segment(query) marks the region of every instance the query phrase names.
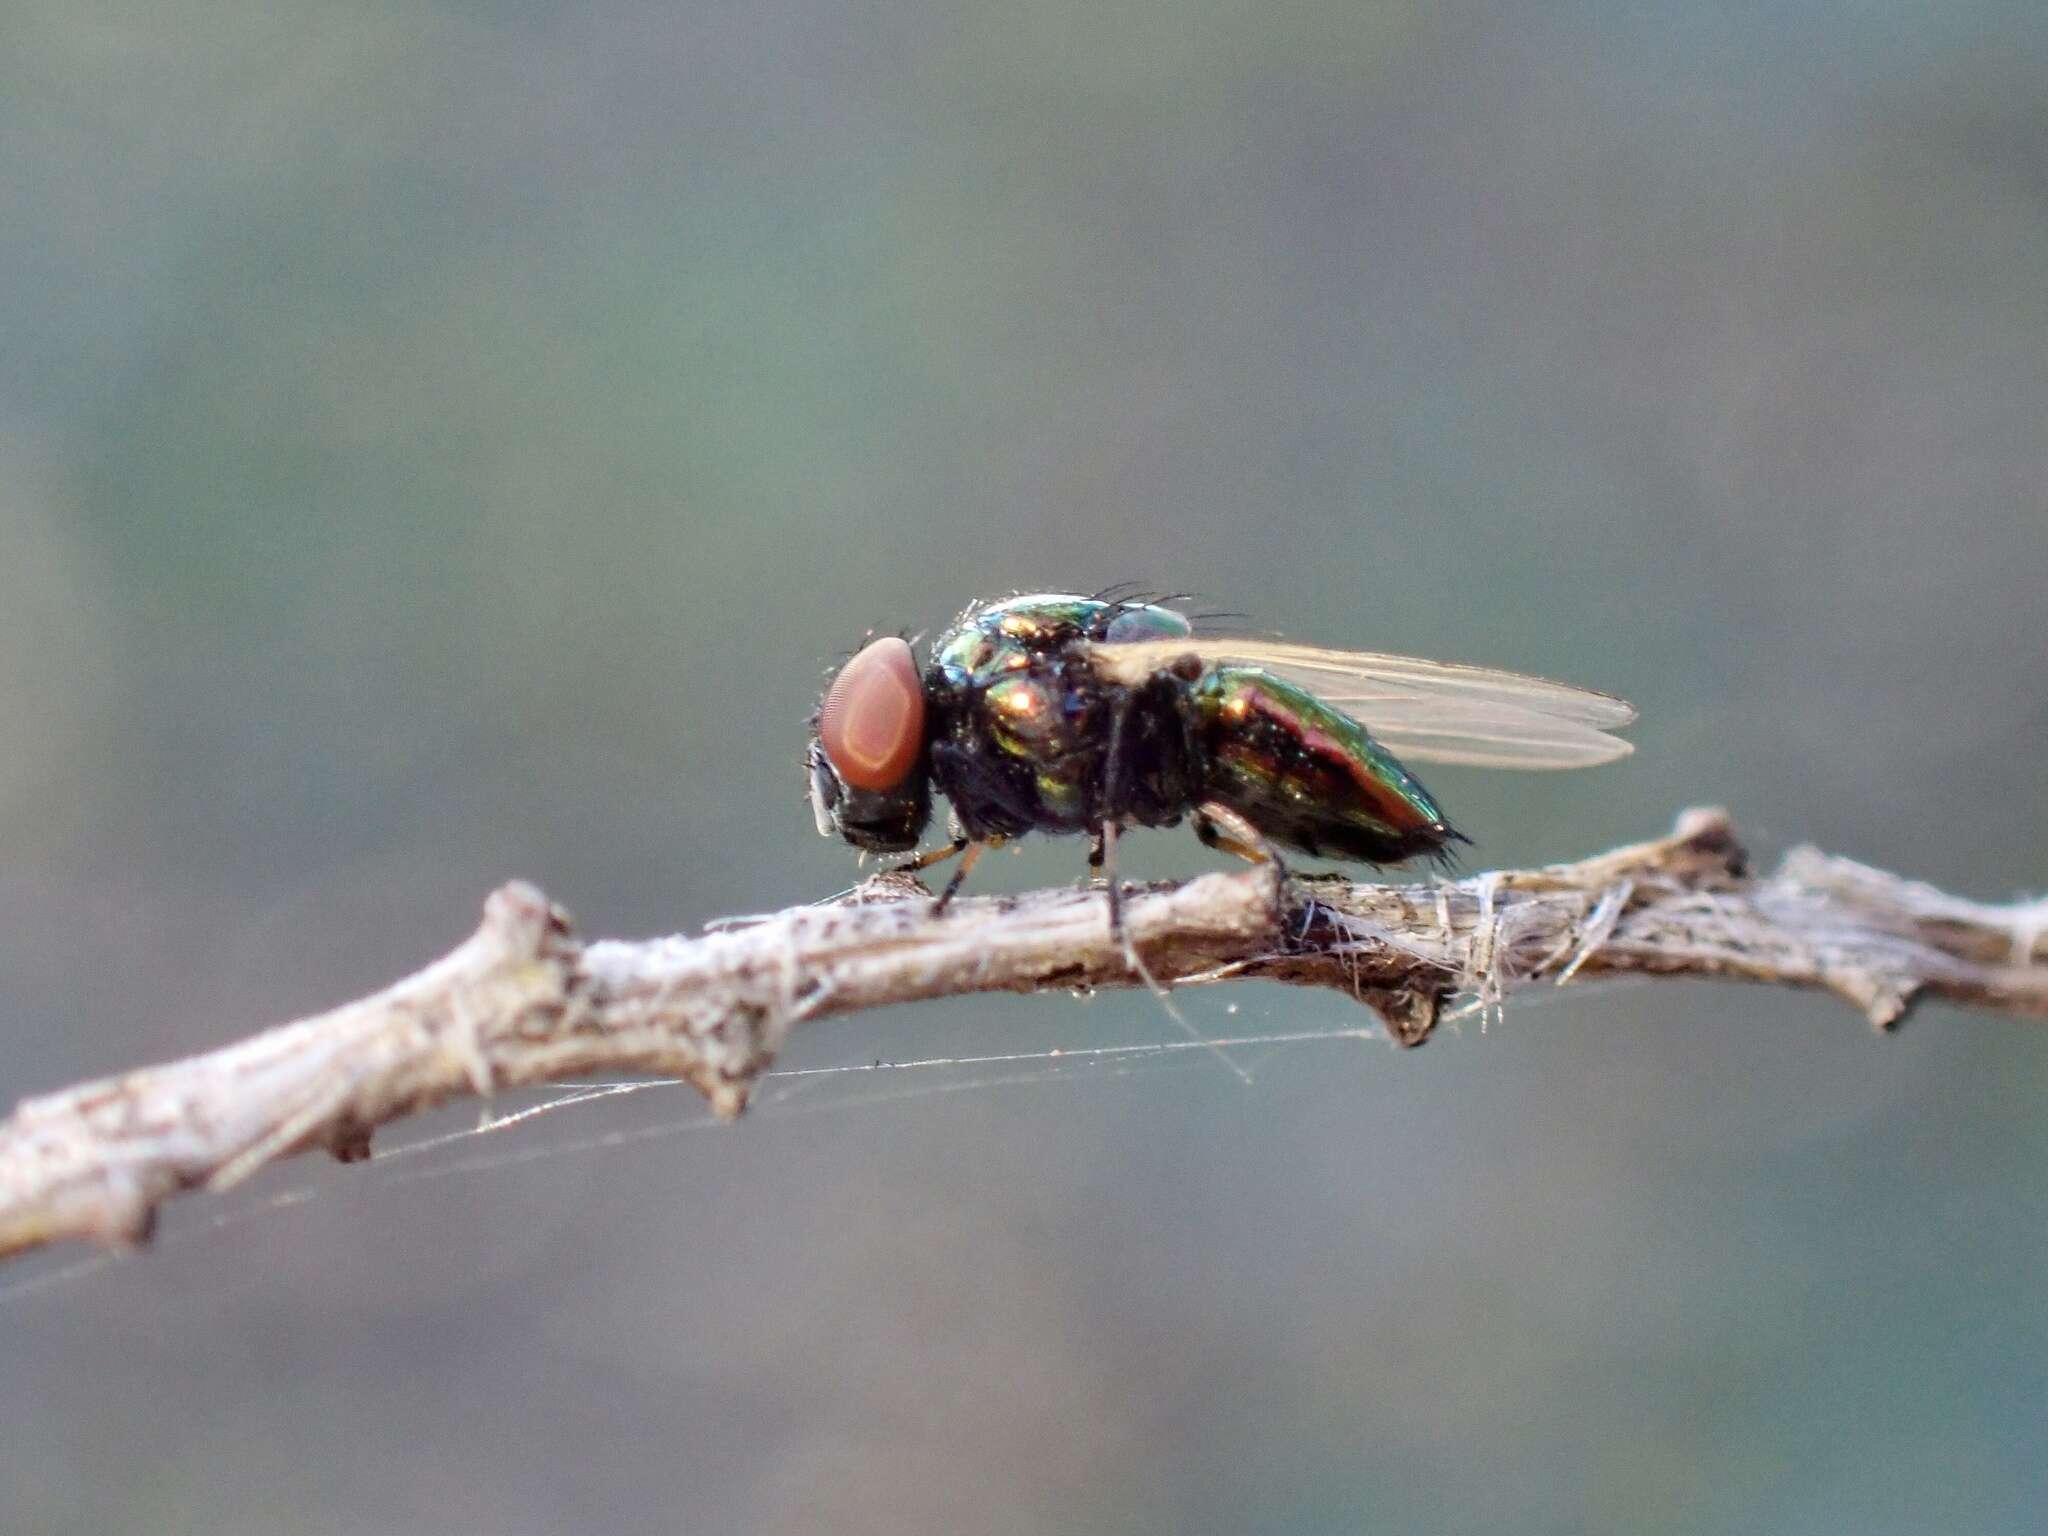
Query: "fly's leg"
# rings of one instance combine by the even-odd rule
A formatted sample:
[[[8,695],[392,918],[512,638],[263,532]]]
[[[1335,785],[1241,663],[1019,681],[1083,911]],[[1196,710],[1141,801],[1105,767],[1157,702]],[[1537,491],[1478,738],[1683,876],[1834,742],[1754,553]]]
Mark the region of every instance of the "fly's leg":
[[[1276,847],[1256,826],[1240,813],[1217,801],[1207,801],[1197,807],[1193,819],[1195,833],[1205,845],[1231,854],[1252,863],[1278,866],[1283,872],[1286,868],[1285,860]]]
[[[1116,867],[1116,854],[1119,832],[1118,823],[1114,819],[1104,821],[1098,840],[1103,854],[1102,869],[1106,879],[1107,905],[1110,934],[1121,950],[1127,965],[1162,1000],[1178,1020],[1180,1015],[1166,999],[1166,991],[1153,977],[1139,955],[1124,920],[1121,884]]]
[[[1277,916],[1283,912],[1286,889],[1290,874],[1287,863],[1274,844],[1245,816],[1219,802],[1208,800],[1197,807],[1193,815],[1194,831],[1206,846],[1226,852],[1269,870],[1272,878],[1274,911]]]
[[[936,899],[932,911],[935,916],[946,909],[987,847],[999,845],[1003,840],[1000,836],[978,841],[969,836],[956,813],[950,819],[950,840],[946,845],[917,854],[908,860],[891,868],[890,873],[915,874],[958,856],[961,860]]]
[[[1118,825],[1113,819],[1104,822],[1092,848],[1090,861],[1106,878],[1108,916],[1111,936],[1118,942],[1127,962],[1136,973],[1146,975],[1123,920],[1121,883],[1116,868],[1116,850],[1119,833]],[[1152,978],[1144,976],[1149,985]]]
[[[927,850],[889,868],[886,872],[890,874],[915,874],[962,854],[969,848],[971,840],[963,834],[956,832],[948,844],[935,849]]]
[[[994,838],[984,841],[963,841],[960,862],[935,901],[932,911],[935,916],[944,912],[986,850],[999,845],[1002,839]]]
[[[935,901],[932,910],[934,916],[944,912],[986,850],[1006,840],[998,835],[976,841],[963,830],[956,815],[951,826],[952,837],[946,845],[917,854],[902,863],[892,866],[888,872],[894,874],[915,874],[957,857],[960,861]]]
[[[1163,991],[1145,970],[1123,924],[1121,892],[1115,856],[1122,815],[1123,741],[1132,701],[1128,692],[1120,692],[1113,702],[1100,797],[1105,815],[1099,830],[1092,837],[1089,864],[1106,877],[1108,914],[1111,935],[1119,944],[1131,969],[1163,997]]]
[[[1117,705],[1112,716],[1103,783],[1103,803],[1107,813],[1091,851],[1091,864],[1097,863],[1095,852],[1100,851],[1100,867],[1107,880],[1107,908],[1111,937],[1120,947],[1127,966],[1150,990],[1165,1011],[1190,1038],[1205,1045],[1241,1082],[1250,1085],[1250,1075],[1186,1018],[1143,961],[1125,923],[1120,879],[1115,863],[1121,816],[1122,743],[1131,701],[1127,694]]]
[[[913,875],[959,855],[967,850],[971,841],[959,828],[956,821],[949,844],[916,854],[907,860],[888,866],[882,873],[889,875]],[[811,903],[816,906],[833,905],[854,894],[860,887],[856,886]],[[958,874],[947,889],[947,896],[951,895],[959,880]]]

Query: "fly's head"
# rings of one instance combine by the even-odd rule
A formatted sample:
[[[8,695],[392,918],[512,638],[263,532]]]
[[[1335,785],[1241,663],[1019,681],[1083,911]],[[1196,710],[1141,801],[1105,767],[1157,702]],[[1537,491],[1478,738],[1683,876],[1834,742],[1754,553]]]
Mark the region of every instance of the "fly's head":
[[[908,643],[896,636],[884,636],[867,644],[835,675],[813,720],[813,734],[806,753],[812,807],[819,832],[868,851],[899,852],[914,848],[930,816],[929,711],[922,681]]]

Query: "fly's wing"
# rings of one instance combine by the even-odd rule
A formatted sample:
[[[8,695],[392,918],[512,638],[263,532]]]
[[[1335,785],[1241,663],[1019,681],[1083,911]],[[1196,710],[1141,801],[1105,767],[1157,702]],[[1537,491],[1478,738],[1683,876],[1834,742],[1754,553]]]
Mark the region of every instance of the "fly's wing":
[[[1530,770],[1590,767],[1628,755],[1634,746],[1609,733],[1632,722],[1637,711],[1622,699],[1545,679],[1487,668],[1388,654],[1334,649],[1266,639],[1193,637],[1094,646],[1095,663],[1105,676],[1132,685],[1192,654],[1204,664],[1257,667],[1300,686],[1359,721],[1389,752],[1408,760]]]

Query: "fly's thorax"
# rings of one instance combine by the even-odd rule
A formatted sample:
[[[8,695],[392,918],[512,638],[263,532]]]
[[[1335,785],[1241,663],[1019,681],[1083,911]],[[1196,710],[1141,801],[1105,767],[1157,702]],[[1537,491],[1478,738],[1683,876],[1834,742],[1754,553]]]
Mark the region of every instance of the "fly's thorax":
[[[970,832],[1088,831],[1113,814],[1161,825],[1187,809],[1187,719],[1179,681],[1133,689],[1107,683],[1091,660],[1090,647],[1108,640],[1159,638],[1187,634],[1187,620],[1165,608],[1062,595],[1036,595],[972,610],[935,643],[925,688],[935,720],[932,774]],[[1124,714],[1118,773],[1108,771],[1113,721]]]
[[[1039,655],[1054,654],[1078,642],[1116,643],[1184,637],[1193,632],[1187,617],[1163,606],[1132,601],[1112,601],[1069,594],[1030,594],[968,609],[933,645],[933,665],[961,676],[978,676],[1004,664],[1017,652]]]
[[[924,690],[941,722],[938,734],[956,741],[986,735],[1002,753],[1026,761],[1064,757],[1085,749],[1101,725],[1101,691],[1084,649],[1129,611],[1123,606],[1071,595],[1034,594],[968,610],[935,644]]]
[[[982,695],[984,724],[1004,751],[1023,758],[1055,758],[1084,750],[1096,733],[1100,702],[1086,677],[1076,678],[1071,667],[1058,661],[1009,673],[988,684]]]
[[[972,835],[1077,830],[1090,824],[1104,740],[1104,702],[1089,670],[1077,658],[1010,649],[1000,663],[967,675],[937,667],[928,688],[938,726],[932,761],[934,777]]]
[[[1215,667],[1188,686],[1203,795],[1228,805],[1277,842],[1312,853],[1388,864],[1438,850],[1456,836],[1425,789],[1352,718],[1291,683],[1254,668]]]

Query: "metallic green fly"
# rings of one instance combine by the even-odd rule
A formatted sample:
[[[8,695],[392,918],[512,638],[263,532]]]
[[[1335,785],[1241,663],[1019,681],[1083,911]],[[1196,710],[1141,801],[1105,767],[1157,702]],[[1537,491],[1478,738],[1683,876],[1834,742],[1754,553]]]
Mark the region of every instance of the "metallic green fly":
[[[1607,695],[1514,672],[1256,638],[1198,636],[1188,617],[1160,603],[1106,593],[1090,597],[1039,593],[971,607],[935,642],[921,672],[908,641],[888,636],[870,642],[836,674],[815,716],[807,761],[817,827],[862,849],[897,853],[917,847],[936,789],[952,806],[953,842],[904,866],[916,869],[964,853],[940,903],[952,896],[983,848],[1033,832],[1090,834],[1092,865],[1102,867],[1124,826],[1174,826],[1185,816],[1205,843],[1253,859],[1277,859],[1275,847],[1380,865],[1444,856],[1462,837],[1402,760],[1561,770],[1608,762],[1633,750],[1610,732],[1634,720],[1633,706]]]

